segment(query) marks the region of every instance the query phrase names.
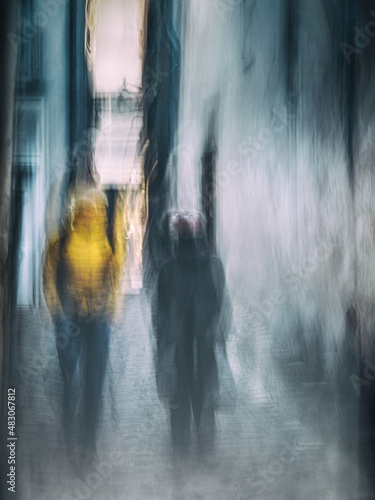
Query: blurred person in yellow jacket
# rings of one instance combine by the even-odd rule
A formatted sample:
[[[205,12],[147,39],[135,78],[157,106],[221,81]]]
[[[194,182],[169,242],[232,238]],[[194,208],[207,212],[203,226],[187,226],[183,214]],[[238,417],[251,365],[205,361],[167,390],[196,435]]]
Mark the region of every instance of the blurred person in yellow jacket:
[[[107,197],[100,191],[92,189],[76,202],[73,212],[72,227],[67,228],[63,235],[56,238],[47,245],[43,279],[45,299],[56,329],[56,338],[60,367],[64,383],[63,422],[65,442],[74,464],[81,467],[96,455],[96,437],[98,429],[101,400],[108,355],[111,325],[115,312],[116,295],[123,260],[125,256],[124,246],[121,237],[111,245],[108,236]]]

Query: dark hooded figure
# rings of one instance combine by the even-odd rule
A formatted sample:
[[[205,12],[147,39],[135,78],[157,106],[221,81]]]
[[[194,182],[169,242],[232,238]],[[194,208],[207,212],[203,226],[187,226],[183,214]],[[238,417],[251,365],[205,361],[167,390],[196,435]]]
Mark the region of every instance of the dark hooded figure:
[[[225,300],[226,292],[224,271],[221,261],[210,254],[205,236],[204,223],[202,217],[189,214],[181,214],[176,216],[173,228],[177,236],[177,245],[176,256],[162,266],[157,283],[156,312],[154,316],[157,341],[157,367],[156,371],[158,394],[169,410],[173,445],[175,449],[185,449],[189,446],[191,438],[191,415],[193,415],[197,430],[199,443],[203,451],[211,448],[214,442],[215,422],[214,414],[219,392],[218,369],[215,354],[215,346],[220,345],[224,347],[231,320],[231,311],[229,303]]]

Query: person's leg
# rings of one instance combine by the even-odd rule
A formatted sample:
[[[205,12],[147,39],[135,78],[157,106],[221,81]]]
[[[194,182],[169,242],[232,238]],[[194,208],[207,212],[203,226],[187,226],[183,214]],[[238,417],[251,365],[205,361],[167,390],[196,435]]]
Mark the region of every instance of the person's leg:
[[[85,327],[84,343],[85,341],[84,354],[84,358],[82,361],[82,385],[83,389],[82,428],[82,437],[85,448],[95,453],[96,449],[96,437],[98,429],[101,404],[106,369],[108,356],[110,328],[106,321],[103,320],[99,321],[91,322]]]
[[[67,387],[71,384],[77,365],[80,354],[82,342],[81,330],[77,322],[71,320],[67,320],[56,325],[56,343],[61,371],[64,383]]]
[[[216,360],[212,344],[208,339],[197,339],[197,371],[196,382],[194,390],[194,414],[197,427],[199,443],[203,450],[210,450],[214,444],[215,426],[214,398],[217,390],[218,379]]]
[[[193,383],[194,371],[194,359],[193,344],[191,339],[184,337],[176,346],[176,357],[177,379],[176,390],[171,402],[170,412],[172,436],[172,440],[174,448],[179,450],[186,451],[190,444],[191,438],[191,432],[190,428],[191,422],[191,399],[190,390]]]
[[[75,378],[78,367],[78,360],[81,352],[82,340],[81,332],[76,322],[66,320],[64,323],[57,324],[56,329],[56,342],[60,367],[64,385],[63,400],[63,429],[65,442],[68,452],[72,450],[76,443],[76,418],[79,402],[79,395],[77,385]]]

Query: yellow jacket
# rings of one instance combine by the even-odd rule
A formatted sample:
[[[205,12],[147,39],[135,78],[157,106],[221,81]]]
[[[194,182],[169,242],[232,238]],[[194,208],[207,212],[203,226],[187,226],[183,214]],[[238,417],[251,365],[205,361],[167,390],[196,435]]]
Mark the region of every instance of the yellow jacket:
[[[125,256],[125,246],[121,234],[115,241],[114,250],[110,245],[107,235],[107,222],[86,213],[83,227],[76,223],[74,230],[70,230],[62,237],[56,238],[48,244],[46,252],[43,276],[44,293],[47,305],[53,320],[63,317],[72,318],[88,321],[104,317],[108,319],[113,318],[116,307],[116,299],[122,267]],[[85,207],[89,206],[90,202],[88,200]],[[115,231],[119,231],[119,226]]]

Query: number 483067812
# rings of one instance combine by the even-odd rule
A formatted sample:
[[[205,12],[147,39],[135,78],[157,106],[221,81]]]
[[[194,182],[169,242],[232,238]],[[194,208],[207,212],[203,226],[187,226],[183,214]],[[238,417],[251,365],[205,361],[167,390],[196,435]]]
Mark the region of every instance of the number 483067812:
[[[8,432],[9,436],[13,437],[15,434],[15,389],[8,389]]]

